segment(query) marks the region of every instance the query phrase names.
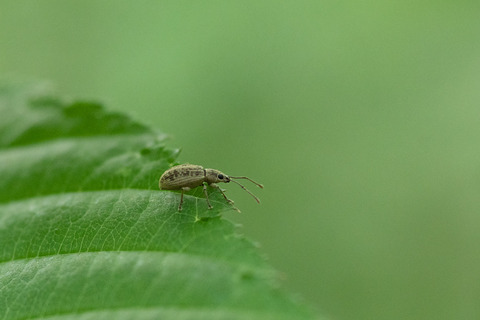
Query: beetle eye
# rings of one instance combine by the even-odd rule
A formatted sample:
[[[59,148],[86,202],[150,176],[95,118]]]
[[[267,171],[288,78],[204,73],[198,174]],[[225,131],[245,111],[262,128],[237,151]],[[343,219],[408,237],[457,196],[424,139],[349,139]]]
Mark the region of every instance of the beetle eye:
[[[219,174],[218,177],[219,179],[223,179],[225,177],[221,174]]]

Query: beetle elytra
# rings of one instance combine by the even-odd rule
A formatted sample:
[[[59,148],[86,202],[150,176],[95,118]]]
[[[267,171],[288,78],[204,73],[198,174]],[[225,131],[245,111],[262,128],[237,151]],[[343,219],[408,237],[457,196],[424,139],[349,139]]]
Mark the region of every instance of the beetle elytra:
[[[199,165],[185,164],[181,164],[173,167],[165,171],[162,175],[159,181],[159,187],[163,190],[181,190],[181,194],[180,203],[178,209],[180,212],[182,208],[184,191],[188,191],[193,188],[203,185],[203,189],[208,207],[209,209],[213,208],[209,200],[207,190],[207,185],[219,189],[225,199],[228,203],[233,204],[233,201],[227,198],[224,192],[216,183],[222,182],[227,184],[231,181],[237,184],[254,198],[259,203],[261,202],[255,195],[242,185],[233,179],[244,179],[248,180],[263,189],[263,185],[256,182],[249,178],[244,176],[238,177],[229,176],[218,170],[212,169],[206,169]]]

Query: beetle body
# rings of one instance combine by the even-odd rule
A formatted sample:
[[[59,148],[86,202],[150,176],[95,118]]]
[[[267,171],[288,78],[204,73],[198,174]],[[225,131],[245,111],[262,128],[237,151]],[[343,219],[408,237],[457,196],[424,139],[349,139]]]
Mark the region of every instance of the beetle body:
[[[159,184],[160,189],[167,190],[179,190],[184,187],[193,188],[200,186],[206,183],[210,184],[220,182],[230,182],[230,179],[226,175],[219,171],[214,169],[205,169],[201,166],[197,165],[184,164],[182,165],[175,166],[169,169],[161,176]]]
[[[233,204],[233,201],[227,198],[223,191],[216,183],[222,182],[227,183],[233,181],[254,197],[257,202],[260,202],[258,198],[249,191],[241,184],[231,179],[247,179],[263,189],[263,186],[246,177],[229,177],[219,170],[213,169],[206,169],[198,165],[184,164],[175,166],[165,171],[162,175],[159,181],[159,187],[163,190],[182,190],[180,202],[178,209],[182,211],[183,197],[184,192],[196,187],[203,186],[204,193],[206,197],[207,204],[209,209],[212,207],[208,198],[207,189],[207,185],[219,189],[222,194],[227,201],[228,202]]]

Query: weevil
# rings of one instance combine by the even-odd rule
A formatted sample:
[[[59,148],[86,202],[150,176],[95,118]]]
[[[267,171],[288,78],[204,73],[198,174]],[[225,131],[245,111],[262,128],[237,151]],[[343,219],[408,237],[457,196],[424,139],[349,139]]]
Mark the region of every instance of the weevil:
[[[173,167],[165,171],[162,175],[159,181],[159,187],[163,190],[181,190],[181,194],[180,203],[177,209],[181,212],[182,208],[184,192],[196,187],[203,186],[203,189],[208,207],[210,210],[212,207],[208,197],[207,189],[207,185],[216,188],[218,188],[227,202],[233,205],[233,201],[227,198],[224,191],[216,184],[220,182],[227,183],[231,181],[237,184],[254,198],[260,204],[260,200],[244,186],[233,179],[244,179],[248,180],[263,189],[263,185],[256,182],[249,178],[244,176],[238,177],[229,176],[218,170],[214,169],[206,169],[199,165],[185,164],[181,164]]]

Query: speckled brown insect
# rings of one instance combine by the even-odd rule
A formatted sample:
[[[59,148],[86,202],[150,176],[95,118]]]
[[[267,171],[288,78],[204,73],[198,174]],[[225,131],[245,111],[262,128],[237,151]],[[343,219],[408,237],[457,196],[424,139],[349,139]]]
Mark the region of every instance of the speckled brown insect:
[[[234,177],[228,176],[218,170],[212,169],[204,169],[202,166],[189,164],[183,164],[172,167],[163,173],[159,181],[159,187],[163,190],[182,190],[181,194],[180,203],[178,209],[180,212],[182,208],[184,191],[203,185],[203,188],[209,210],[212,206],[208,198],[207,185],[218,188],[228,203],[233,204],[233,201],[227,198],[224,192],[216,183],[221,182],[228,183],[231,181],[237,184],[252,196],[259,203],[261,203],[259,199],[241,184],[231,179],[246,179],[257,185],[258,187],[263,188],[263,185],[260,184],[247,177]]]

